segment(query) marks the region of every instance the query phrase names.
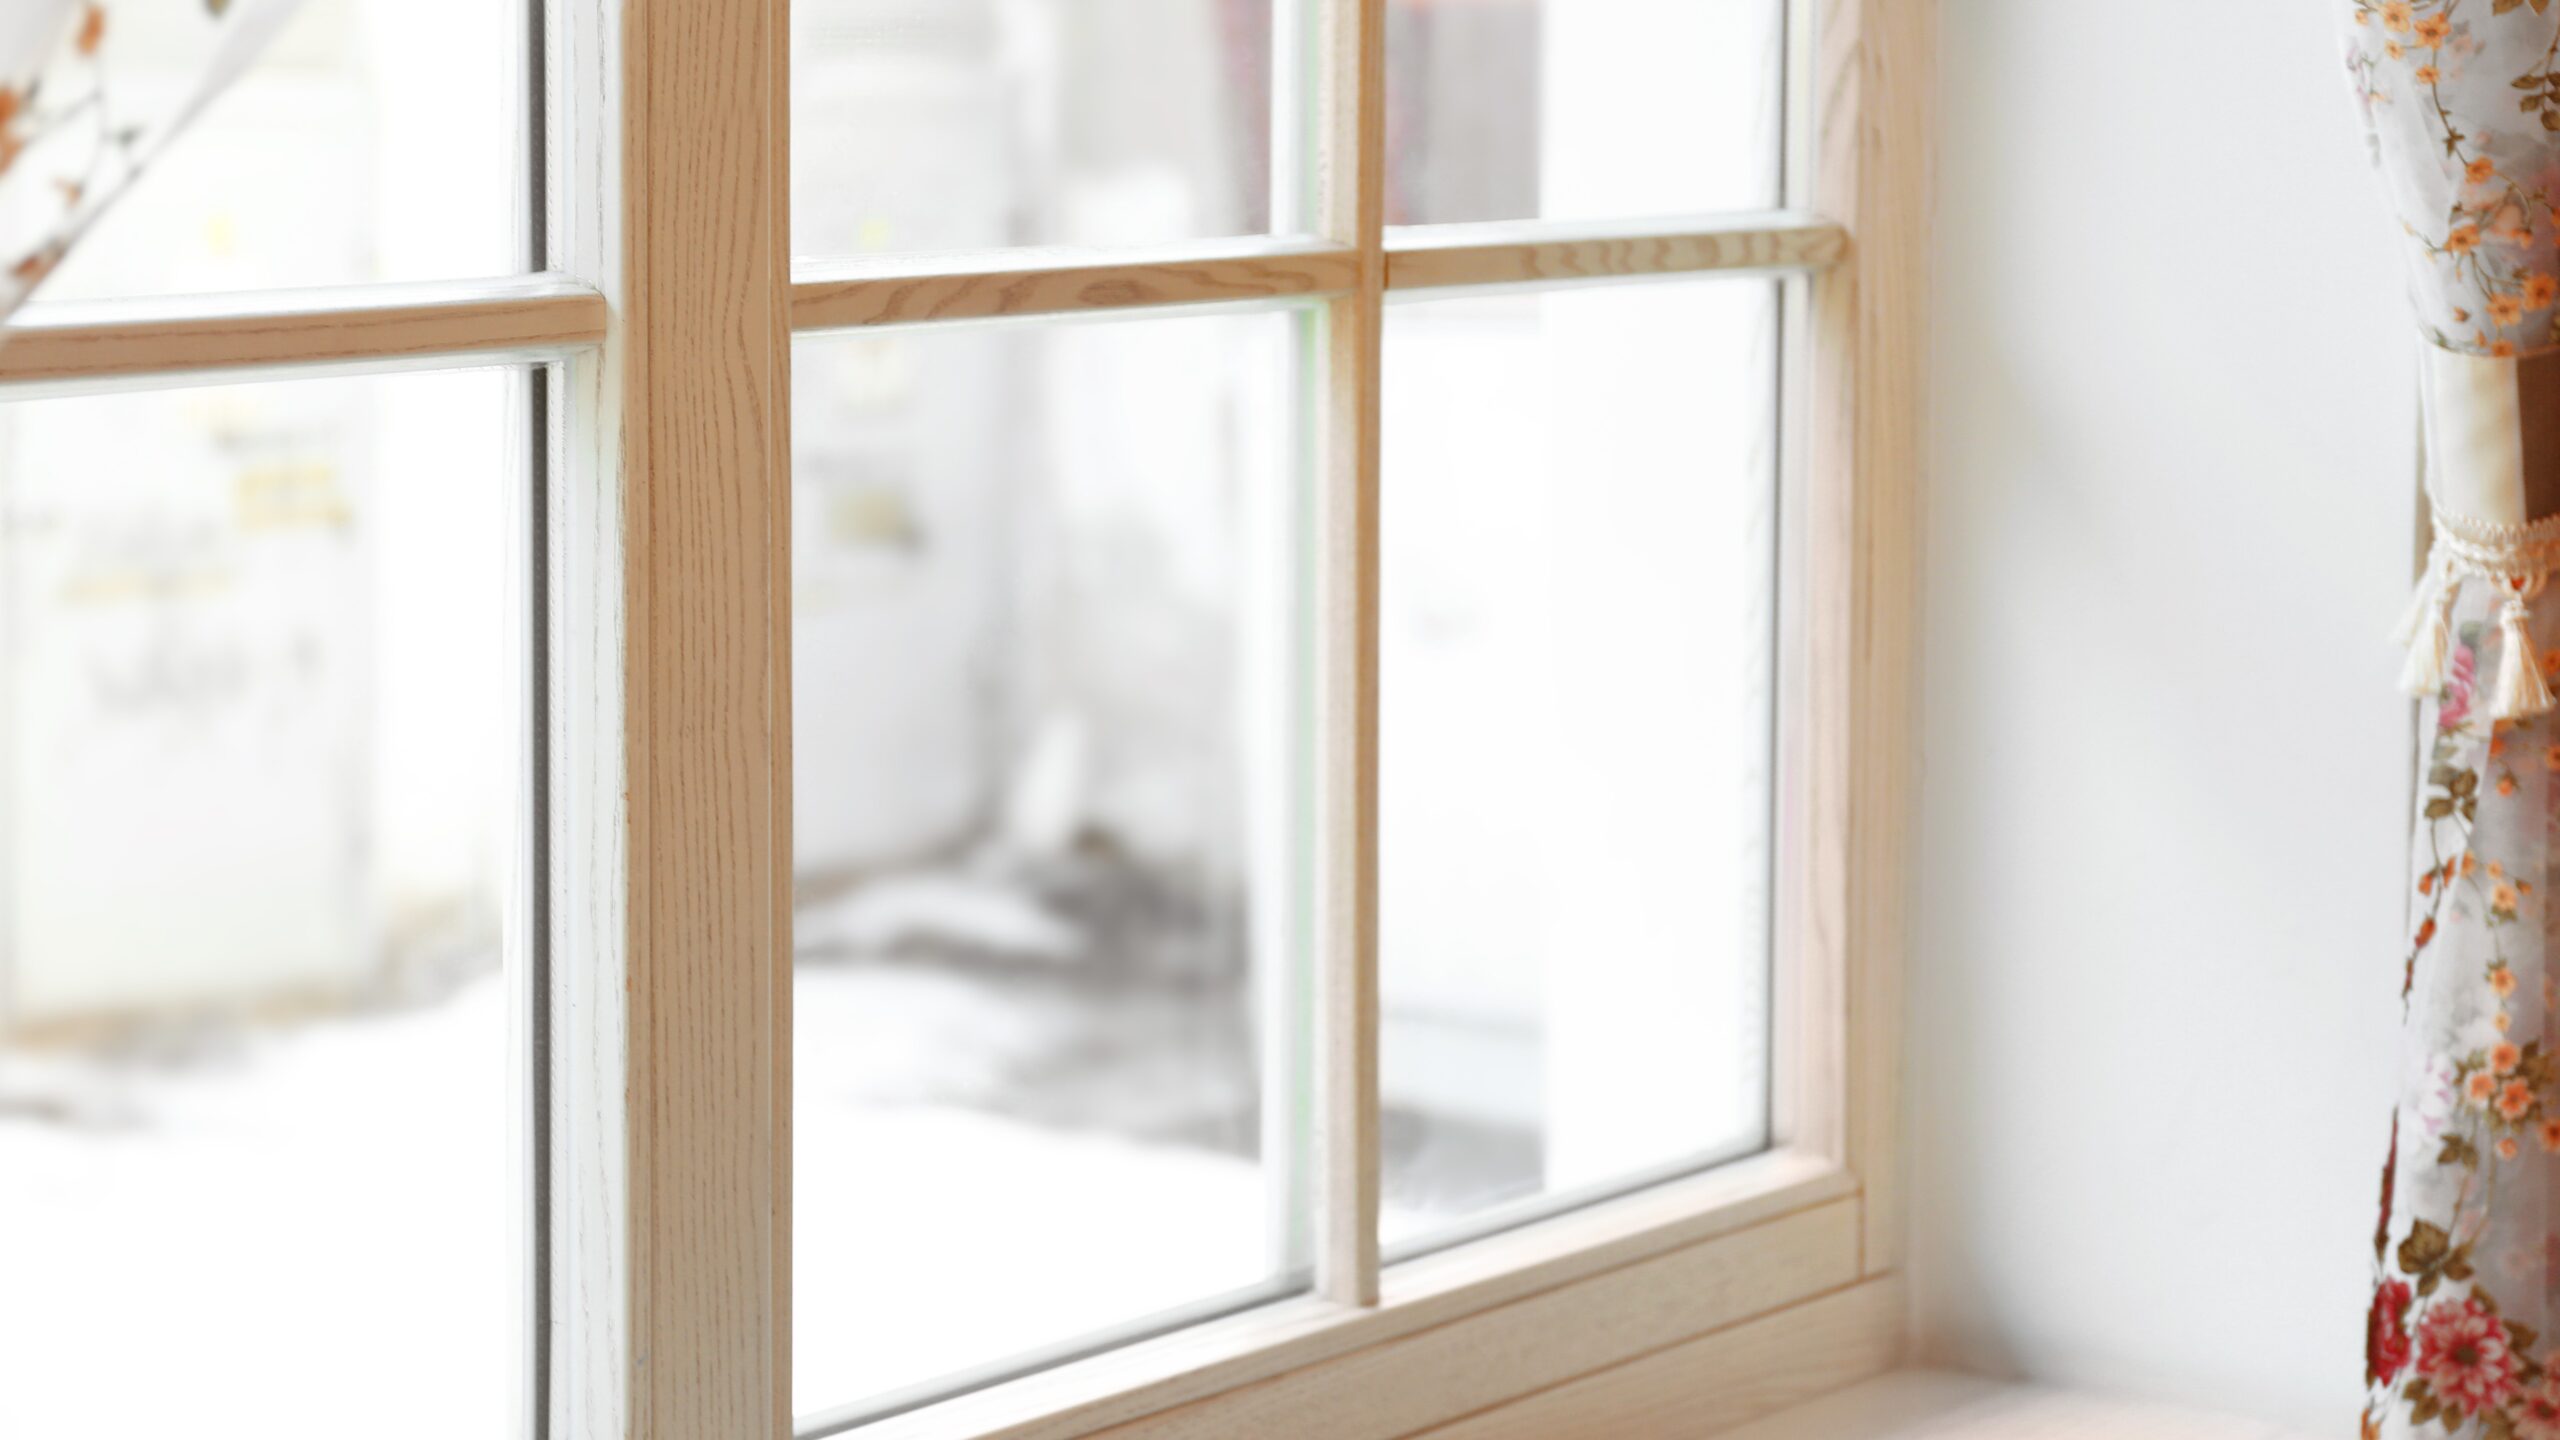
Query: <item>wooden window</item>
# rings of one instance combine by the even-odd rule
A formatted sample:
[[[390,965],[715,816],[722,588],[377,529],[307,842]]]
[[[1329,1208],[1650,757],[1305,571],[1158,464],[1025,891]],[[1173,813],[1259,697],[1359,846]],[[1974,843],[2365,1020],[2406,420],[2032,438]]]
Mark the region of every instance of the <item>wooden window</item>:
[[[1645,51],[1649,35],[1592,33],[1607,14],[1668,17],[1657,51],[1730,8],[1732,42],[1710,96],[1669,95],[1652,69],[1520,122],[1523,137],[1389,123],[1391,88],[1427,118],[1470,83],[1469,35],[1535,23],[1542,6],[1337,0],[1187,6],[1178,85],[1247,103],[1217,136],[1133,99],[1116,121],[1181,154],[1117,171],[1061,138],[1081,199],[1044,208],[917,161],[859,90],[794,85],[794,49],[879,66],[882,29],[843,0],[556,0],[534,26],[538,264],[519,276],[186,299],[87,297],[28,310],[0,349],[0,397],[492,365],[529,368],[526,647],[525,955],[526,1436],[785,1437],[1559,1436],[1733,1424],[1887,1367],[1901,1334],[1895,1093],[1919,326],[1934,6],[1926,0],[1584,6],[1526,50]],[[1185,753],[1195,785],[1233,788],[1234,807],[1165,821],[1225,837],[1228,887],[1287,920],[1238,948],[1279,956],[1251,1011],[1257,1190],[1221,1212],[1254,1263],[1150,1288],[1128,1273],[1060,1283],[1054,1321],[918,1340],[914,1359],[870,1368],[843,1349],[923,1300],[847,1268],[795,1312],[793,1247],[876,1258],[908,1235],[822,1233],[828,1224],[914,1224],[927,1278],[998,1314],[1024,1278],[933,1216],[932,1149],[897,1155],[860,1126],[827,1131],[827,1212],[795,1211],[793,1031],[798,836],[862,837],[864,782],[824,747],[865,719],[863,651],[795,645],[794,626],[835,625],[826,587],[881,584],[939,521],[842,417],[895,385],[950,434],[1024,427],[1000,373],[1030,364],[1079,378],[1041,425],[1099,427],[1143,447],[1214,409],[1184,473],[1256,500],[1194,533],[1201,566],[1260,577],[1216,592],[1215,703],[1263,717]],[[1766,695],[1766,742],[1738,738],[1687,784],[1767,810],[1764,845],[1684,850],[1767,878],[1719,877],[1730,984],[1619,951],[1610,985],[1766,1034],[1765,1063],[1724,1067],[1711,1099],[1538,1179],[1525,1209],[1491,1193],[1381,1240],[1395,1184],[1381,1056],[1399,881],[1389,873],[1409,751],[1387,625],[1424,528],[1465,513],[1466,435],[1407,419],[1399,367],[1449,364],[1450,321],[1527,325],[1539,371],[1499,375],[1506,422],[1538,426],[1544,455],[1624,471],[1628,434],[1654,433],[1725,509],[1667,490],[1573,496],[1654,517],[1623,573],[1583,580],[1535,623],[1682,637],[1687,614]],[[1715,680],[1591,666],[1550,759],[1621,740],[1611,707],[1702,704]],[[1592,385],[1586,360],[1632,334],[1733,381],[1683,429],[1677,376]],[[1603,1006],[1575,1018],[1586,1041],[1643,1022],[1604,1104],[1659,1067],[1693,1067],[1676,1024]],[[1766,611],[1760,636],[1680,562],[1684,524]],[[1469,171],[1473,146],[1532,143],[1546,125],[1553,186]],[[1681,172],[1706,126],[1751,127],[1763,159]],[[813,524],[869,547],[861,564],[794,565]],[[1038,1182],[988,1207],[1052,1250]],[[1032,499],[1085,482],[1036,448],[1020,461]],[[1172,516],[1182,492],[1145,488],[1141,454],[1113,503]],[[944,115],[937,133],[994,154],[1022,140]],[[1049,663],[1034,628],[987,652],[1016,669]],[[1119,81],[1071,54],[1058,84],[1109,95]],[[902,23],[937,45],[959,9],[919,5]],[[1182,634],[1115,630],[1136,664]],[[865,197],[931,190],[912,225]],[[1136,371],[1187,376],[1179,395],[1112,384]],[[814,453],[850,456],[822,485],[794,468]],[[1651,824],[1633,800],[1587,823]],[[825,686],[824,734],[793,734]],[[829,923],[894,926],[879,903]],[[1038,794],[1004,800],[1037,832]]]

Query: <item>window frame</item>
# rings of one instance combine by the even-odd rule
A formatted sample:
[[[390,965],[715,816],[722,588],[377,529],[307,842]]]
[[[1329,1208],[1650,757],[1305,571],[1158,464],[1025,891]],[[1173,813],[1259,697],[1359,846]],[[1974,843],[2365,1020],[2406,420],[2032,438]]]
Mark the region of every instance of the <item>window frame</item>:
[[[8,397],[161,382],[519,363],[545,366],[541,794],[548,1041],[534,1047],[550,1169],[531,1190],[550,1207],[526,1433],[550,1438],[790,1436],[790,343],[797,332],[1296,298],[1325,306],[1317,420],[1316,1282],[1311,1292],[853,1426],[864,1440],[1050,1440],[1275,1435],[1483,1437],[1618,1433],[1672,1409],[1701,1430],[1740,1422],[1888,1368],[1903,1349],[1899,1057],[1926,244],[1937,0],[1790,0],[1786,210],[1602,223],[1508,223],[1384,228],[1384,0],[1308,0],[1316,6],[1316,236],[802,264],[789,257],[789,0],[551,0],[540,33],[543,271],[511,279],[35,306],[10,323],[0,373]],[[1382,1267],[1378,1248],[1377,888],[1380,329],[1389,292],[1717,273],[1784,277],[1782,605],[1773,1136],[1768,1152]]]

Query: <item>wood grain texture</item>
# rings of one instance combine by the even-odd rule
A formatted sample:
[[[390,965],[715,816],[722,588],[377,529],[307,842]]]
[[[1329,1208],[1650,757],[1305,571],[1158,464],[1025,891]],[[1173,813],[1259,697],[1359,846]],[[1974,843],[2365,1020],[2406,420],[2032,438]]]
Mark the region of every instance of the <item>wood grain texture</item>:
[[[740,1440],[777,1433],[786,1327],[779,1278],[778,988],[785,972],[776,898],[788,860],[775,809],[790,772],[780,748],[776,533],[789,523],[783,428],[786,285],[773,125],[783,48],[781,0],[623,0],[614,69],[624,105],[613,205],[601,219],[618,329],[626,862],[622,1170],[629,1224],[623,1434],[633,1440]]]
[[[1882,1374],[1895,1363],[1905,1299],[1899,1279],[1871,1281],[1764,1317],[1675,1344],[1467,1418],[1420,1432],[1415,1440],[1695,1440],[1767,1417]]]
[[[1395,290],[1532,283],[1703,272],[1774,272],[1819,270],[1838,262],[1846,252],[1846,232],[1837,225],[1805,213],[1771,213],[1572,225],[1515,222],[1438,226],[1395,232],[1388,237],[1387,282]]]
[[[794,1433],[793,1264],[794,944],[793,593],[793,305],[791,246],[791,39],[788,0],[766,0],[766,264],[764,339],[770,418],[764,429],[770,501],[766,507],[766,568],[768,777],[768,893],[771,912],[768,952],[768,1053],[770,1176],[766,1200],[768,1216],[767,1310],[773,1334],[768,1349],[768,1437],[785,1440]]]
[[[510,279],[389,285],[219,296],[197,296],[31,305],[14,317],[0,337],[0,383],[103,381],[224,371],[308,368],[378,369],[421,360],[449,364],[477,359],[548,360],[603,341],[607,303],[593,286],[567,276],[543,274]]]
[[[1847,1085],[1837,1142],[1867,1194],[1864,1273],[1893,1271],[1902,1257],[1901,1039],[1915,721],[1917,560],[1937,0],[1821,0],[1815,21],[1815,205],[1854,236],[1855,254],[1814,288],[1810,404],[1809,713],[1816,732],[1807,757],[1814,850],[1808,861],[1810,934],[1837,970]]]
[[[1344,1304],[1375,1305],[1379,1294],[1378,873],[1381,350],[1385,277],[1385,0],[1321,0],[1319,40],[1319,223],[1324,237],[1356,254],[1355,285],[1327,307],[1325,364],[1319,400],[1317,713],[1319,769],[1316,820],[1316,1285],[1319,1295]]]
[[[1359,258],[1350,248],[1323,242],[1255,240],[1165,247],[1143,251],[1013,250],[980,254],[925,256],[888,261],[803,266],[792,291],[792,325],[801,330],[1077,313],[1088,311],[1323,297],[1347,292],[1358,282]]]
[[[1314,1298],[1284,1302],[1191,1328],[951,1400],[864,1428],[862,1440],[1069,1440],[1423,1331],[1606,1272],[1635,1270],[1681,1249],[1769,1224],[1855,1195],[1845,1171],[1803,1155],[1771,1154],[1600,1204],[1401,1265],[1388,1272],[1378,1308],[1349,1307]]]
[[[1529,1297],[1100,1434],[1114,1440],[1290,1440],[1317,1434],[1332,1440],[1389,1440],[1475,1413],[1852,1283],[1857,1206],[1841,1202]]]

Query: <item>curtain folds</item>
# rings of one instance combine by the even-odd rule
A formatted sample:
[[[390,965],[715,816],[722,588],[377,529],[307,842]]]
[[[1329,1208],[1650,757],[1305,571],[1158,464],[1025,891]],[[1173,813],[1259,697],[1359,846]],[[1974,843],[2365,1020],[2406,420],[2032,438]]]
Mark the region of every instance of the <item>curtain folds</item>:
[[[2551,968],[2560,909],[2546,904],[2560,865],[2553,843],[2560,810],[2560,723],[2489,720],[2483,713],[2487,681],[2506,642],[2485,591],[2460,602],[2444,686],[2421,707],[2419,811],[2411,863],[2412,927],[2402,980],[2405,1015],[2401,1089],[2373,1254],[2378,1273],[2368,1327],[2366,1436],[2448,1436],[2560,1440],[2560,1368],[2552,1351],[2560,1279],[2560,1101],[2552,1025],[2560,973]],[[2535,638],[2544,652],[2560,641],[2560,628],[2543,622]]]
[[[294,9],[299,0],[0,0],[0,319],[23,303],[98,216],[152,165],[199,111],[241,73]],[[177,69],[189,78],[178,86],[120,86],[116,62],[122,53],[148,53],[156,69]]]
[[[2560,870],[2560,728],[2552,691],[2560,675],[2560,596],[2536,609],[2560,560],[2560,0],[2345,0],[2348,70],[2404,242],[2421,347],[2434,544],[2407,622],[2404,687],[2421,701],[2398,1098],[2373,1247],[2375,1282],[2366,1331],[2366,1439],[2560,1440],[2560,1073],[2560,910],[2548,902]]]

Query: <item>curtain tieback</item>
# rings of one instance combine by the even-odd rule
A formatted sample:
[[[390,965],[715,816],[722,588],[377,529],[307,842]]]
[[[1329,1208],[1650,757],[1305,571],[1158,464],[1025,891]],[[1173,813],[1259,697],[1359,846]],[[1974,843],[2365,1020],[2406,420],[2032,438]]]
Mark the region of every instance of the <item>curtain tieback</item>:
[[[2501,666],[2488,711],[2493,719],[2518,720],[2551,712],[2556,701],[2544,672],[2544,659],[2531,635],[2529,605],[2560,566],[2560,515],[2521,524],[2487,523],[2438,506],[2433,507],[2433,537],[2428,559],[2397,636],[2409,653],[2400,683],[2404,691],[2419,698],[2438,694],[2448,677],[2453,609],[2466,581],[2488,583],[2500,597]]]

